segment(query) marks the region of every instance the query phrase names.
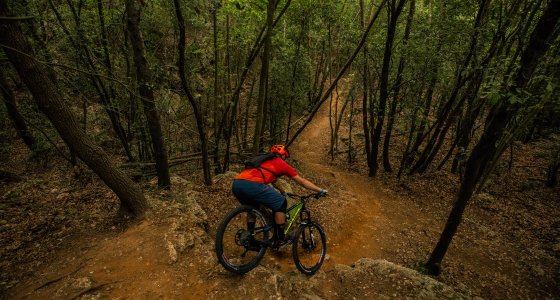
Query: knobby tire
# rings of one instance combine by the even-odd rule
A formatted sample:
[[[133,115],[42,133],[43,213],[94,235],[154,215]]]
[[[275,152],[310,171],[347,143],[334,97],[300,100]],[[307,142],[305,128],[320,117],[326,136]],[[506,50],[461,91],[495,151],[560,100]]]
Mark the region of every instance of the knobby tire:
[[[313,275],[319,270],[326,256],[326,235],[322,227],[316,223],[307,223],[299,226],[296,233],[292,248],[294,262],[299,271],[307,275]]]
[[[247,250],[247,247],[239,244],[239,237],[242,236],[242,241],[247,241],[246,215],[253,214],[256,219],[256,228],[261,229],[268,226],[270,222],[261,211],[251,206],[243,205],[232,210],[227,214],[218,228],[216,235],[215,246],[215,250],[218,260],[223,267],[229,271],[238,274],[243,274],[251,270],[257,266],[265,254],[267,247],[261,246],[259,251]],[[255,234],[255,239],[262,242],[268,240],[269,231]]]

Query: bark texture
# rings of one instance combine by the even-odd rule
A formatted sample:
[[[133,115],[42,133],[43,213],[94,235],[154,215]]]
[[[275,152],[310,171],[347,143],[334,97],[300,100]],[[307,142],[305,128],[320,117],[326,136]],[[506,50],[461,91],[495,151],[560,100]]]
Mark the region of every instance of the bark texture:
[[[139,92],[144,109],[152,142],[156,164],[156,168],[158,176],[158,186],[161,188],[169,189],[171,185],[169,173],[169,169],[167,151],[164,141],[159,118],[155,103],[154,93],[150,85],[150,73],[144,49],[144,42],[139,28],[140,18],[140,3],[134,0],[127,0],[126,5],[126,9],[128,30],[134,55],[134,60],[136,68],[136,74],[139,87]]]

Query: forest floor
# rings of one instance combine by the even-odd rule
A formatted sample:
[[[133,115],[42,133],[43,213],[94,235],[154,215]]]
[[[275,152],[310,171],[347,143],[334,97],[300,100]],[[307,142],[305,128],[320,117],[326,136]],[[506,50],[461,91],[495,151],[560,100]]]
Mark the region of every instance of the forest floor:
[[[218,224],[227,211],[237,205],[229,190],[233,172],[217,176],[212,187],[201,186],[198,174],[184,170],[175,170],[172,191],[158,191],[153,180],[143,185],[152,209],[145,219],[122,226],[113,220],[118,208],[118,199],[94,176],[85,170],[77,178],[60,163],[39,169],[37,164],[26,162],[26,152],[21,145],[10,150],[11,160],[2,159],[0,169],[9,170],[20,177],[0,183],[0,299],[105,299],[196,298],[200,299],[273,298],[377,299],[424,298],[555,299],[560,294],[560,188],[546,189],[542,181],[549,143],[537,141],[529,145],[515,145],[512,168],[508,168],[507,161],[500,164],[484,190],[468,206],[461,225],[445,257],[442,274],[437,277],[424,276],[418,271],[437,241],[451,207],[459,182],[455,176],[443,171],[417,175],[398,181],[393,174],[382,174],[375,178],[367,178],[365,166],[349,171],[342,156],[331,162],[327,155],[329,126],[328,111],[323,109],[291,149],[291,162],[302,176],[329,190],[329,196],[311,203],[310,208],[314,217],[325,227],[328,237],[327,260],[316,276],[307,277],[299,273],[293,263],[290,251],[268,252],[260,266],[243,276],[231,275],[218,264],[214,252],[214,235]]]

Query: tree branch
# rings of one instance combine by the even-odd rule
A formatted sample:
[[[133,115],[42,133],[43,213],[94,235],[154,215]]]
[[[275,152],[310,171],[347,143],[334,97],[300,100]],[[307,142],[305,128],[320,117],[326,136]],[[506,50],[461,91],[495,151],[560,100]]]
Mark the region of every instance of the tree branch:
[[[319,109],[322,104],[329,98],[329,96],[336,86],[338,82],[342,77],[350,66],[361,49],[365,43],[372,27],[380,13],[380,12],[386,1],[387,0],[383,0],[380,4],[376,12],[372,18],[363,34],[361,39],[357,47],[354,52],[343,67],[339,72],[337,76],[331,84],[329,88],[323,96],[321,100],[316,103],[311,112],[308,118],[303,125],[294,135],[287,144],[287,146],[291,145],[311,121]]]

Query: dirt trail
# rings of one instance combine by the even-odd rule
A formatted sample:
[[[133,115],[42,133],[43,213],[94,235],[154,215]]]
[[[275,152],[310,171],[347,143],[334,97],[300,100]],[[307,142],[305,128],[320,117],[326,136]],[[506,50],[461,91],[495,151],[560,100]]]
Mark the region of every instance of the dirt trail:
[[[325,199],[321,205],[326,205],[328,210],[336,212],[337,217],[342,218],[343,227],[329,231],[329,247],[328,251],[331,261],[326,264],[327,268],[335,263],[350,264],[363,257],[379,258],[381,248],[378,237],[379,229],[387,220],[380,212],[380,204],[378,200],[382,196],[371,178],[352,173],[346,170],[342,170],[335,166],[329,166],[326,150],[330,138],[329,125],[328,106],[324,105],[318,112],[314,119],[301,135],[291,148],[291,152],[294,159],[299,161],[305,168],[325,177],[329,177],[331,182],[336,183],[338,192]]]
[[[82,294],[99,294],[113,298],[175,298],[222,298],[231,299],[247,296],[259,298],[281,297],[287,287],[289,295],[299,295],[293,288],[303,283],[328,298],[337,298],[337,293],[352,290],[355,282],[349,281],[338,287],[339,292],[333,287],[341,284],[326,276],[326,272],[334,271],[342,265],[352,265],[361,258],[386,258],[392,242],[391,234],[400,223],[407,221],[399,216],[415,211],[398,205],[394,208],[390,199],[385,197],[373,179],[330,165],[325,159],[329,136],[328,107],[324,107],[291,148],[293,160],[305,178],[309,175],[318,180],[317,185],[330,189],[330,195],[313,204],[312,212],[327,231],[328,241],[327,258],[319,274],[309,278],[298,273],[293,263],[290,251],[278,253],[268,252],[262,262],[263,267],[258,267],[244,276],[234,276],[218,264],[213,249],[213,231],[226,210],[237,205],[230,195],[227,184],[213,189],[223,196],[215,211],[201,212],[197,202],[208,197],[192,192],[192,182],[173,182],[175,193],[157,195],[162,199],[157,201],[160,212],[123,232],[99,233],[94,236],[77,238],[42,268],[37,270],[34,276],[7,293],[8,297],[29,299],[44,298],[80,298]],[[270,290],[262,288],[262,283],[275,290],[272,295]],[[391,209],[384,209],[381,203],[390,203]],[[192,224],[200,218],[206,224]],[[192,212],[192,207],[198,207],[199,212]],[[185,198],[191,198],[190,203],[184,203]]]
[[[260,266],[242,276],[233,275],[218,264],[214,251],[214,235],[219,222],[227,211],[239,204],[230,193],[232,173],[216,176],[213,187],[197,186],[177,173],[172,177],[173,191],[164,192],[156,188],[156,181],[146,184],[146,195],[153,209],[148,218],[123,230],[112,226],[111,211],[116,212],[118,201],[112,192],[100,182],[88,178],[87,185],[57,169],[30,175],[29,179],[6,186],[2,211],[11,218],[0,218],[0,233],[14,241],[0,262],[13,262],[0,283],[0,299],[246,299],[318,298],[329,299],[439,299],[462,298],[452,294],[432,294],[442,290],[443,283],[473,298],[480,296],[492,299],[553,299],[558,294],[558,259],[560,251],[557,205],[559,191],[523,187],[532,177],[541,176],[521,169],[490,189],[468,207],[463,223],[446,256],[444,273],[434,280],[413,270],[426,259],[438,238],[456,192],[457,179],[451,175],[434,174],[401,182],[384,177],[373,179],[330,163],[327,152],[330,137],[328,106],[324,106],[291,148],[291,162],[304,177],[329,190],[329,197],[308,202],[313,218],[323,225],[327,234],[327,259],[319,272],[311,278],[300,274],[294,266],[290,250],[280,252],[268,251]],[[543,150],[534,150],[517,165],[534,165]],[[26,218],[35,222],[21,222]]]

